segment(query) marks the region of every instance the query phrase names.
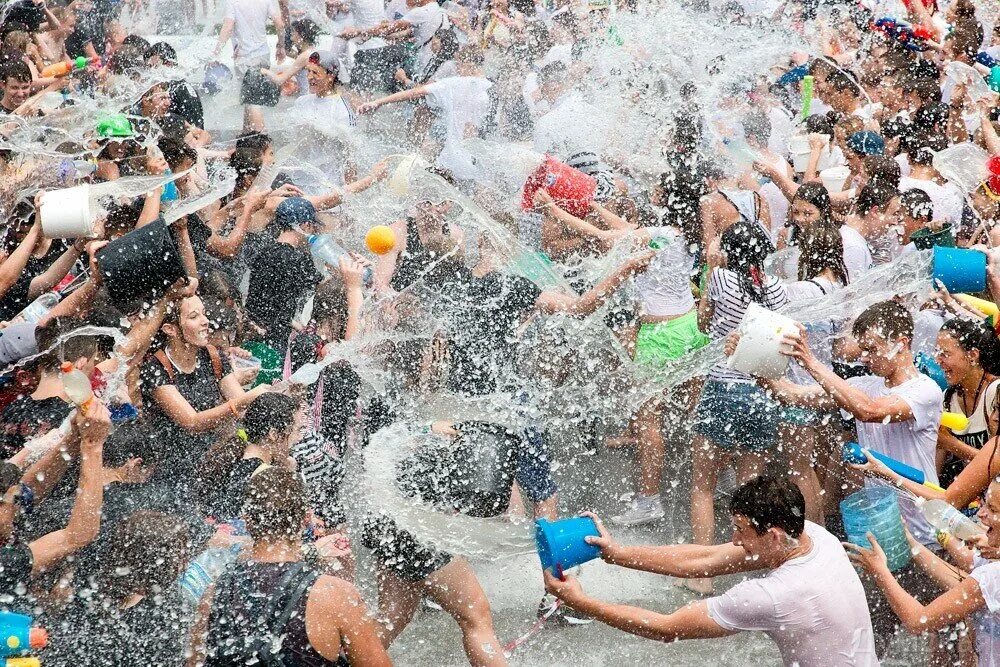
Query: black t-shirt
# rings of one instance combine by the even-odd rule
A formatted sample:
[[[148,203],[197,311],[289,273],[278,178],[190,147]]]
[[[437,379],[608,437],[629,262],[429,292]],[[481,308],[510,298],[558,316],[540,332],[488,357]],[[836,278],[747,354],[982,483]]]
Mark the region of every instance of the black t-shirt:
[[[474,278],[469,283],[467,297],[468,311],[455,313],[455,329],[451,332],[453,343],[452,367],[449,380],[452,389],[463,393],[482,394],[494,391],[510,369],[516,356],[516,331],[535,306],[542,289],[524,277],[496,272],[492,272],[480,278]]]
[[[291,322],[301,302],[322,279],[308,251],[283,243],[272,241],[259,250],[251,267],[246,309],[254,321],[267,330],[269,341],[283,346],[289,334]]]
[[[215,432],[195,433],[184,430],[170,419],[160,408],[153,397],[153,391],[160,386],[173,385],[190,404],[194,410],[200,412],[225,403],[220,387],[220,378],[216,377],[207,348],[199,348],[197,355],[197,365],[192,373],[184,373],[172,365],[173,376],[172,380],[161,362],[152,355],[143,365],[140,372],[140,383],[146,415],[146,424],[155,443],[157,463],[153,476],[154,480],[170,480],[183,483],[197,481],[200,462],[205,453],[216,438]],[[226,355],[220,352],[221,378],[232,372]]]
[[[72,410],[72,406],[58,396],[35,401],[28,394],[14,400],[0,415],[0,458],[8,459],[22,449],[27,440],[46,433],[50,430],[59,426]]]
[[[230,470],[226,484],[222,490],[213,506],[212,510],[215,518],[222,521],[238,518],[241,514],[250,481],[255,472],[264,464],[263,459],[255,457],[241,459],[236,462]]]
[[[68,248],[69,244],[62,240],[53,240],[49,250],[45,255],[39,258],[32,255],[29,259],[14,285],[0,298],[0,321],[10,320],[23,310],[29,304],[28,295],[31,281],[46,271]]]

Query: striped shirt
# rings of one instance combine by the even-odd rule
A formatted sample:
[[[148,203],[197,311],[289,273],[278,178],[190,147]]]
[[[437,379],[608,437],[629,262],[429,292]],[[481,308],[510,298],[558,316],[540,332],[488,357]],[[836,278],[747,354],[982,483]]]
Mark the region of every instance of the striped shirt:
[[[714,307],[709,333],[711,340],[722,339],[737,329],[751,301],[750,295],[741,286],[738,276],[735,272],[722,268],[714,270],[709,281],[708,296]],[[777,278],[766,275],[762,306],[771,310],[776,310],[784,306],[789,300],[785,285]],[[712,367],[709,372],[709,379],[719,381],[749,383],[753,381],[749,375],[728,368],[725,361]]]

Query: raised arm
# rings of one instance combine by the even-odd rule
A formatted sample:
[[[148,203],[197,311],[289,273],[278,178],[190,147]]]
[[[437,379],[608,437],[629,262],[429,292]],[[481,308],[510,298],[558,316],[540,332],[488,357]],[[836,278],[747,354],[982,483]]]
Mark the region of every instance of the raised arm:
[[[103,499],[104,476],[103,463],[103,446],[110,430],[110,415],[104,405],[96,401],[87,406],[86,415],[79,409],[73,420],[80,435],[81,467],[76,499],[66,527],[43,536],[28,544],[33,560],[33,576],[44,571],[94,540],[99,532]]]
[[[601,281],[592,289],[580,296],[568,295],[552,291],[541,292],[537,300],[537,306],[544,312],[548,313],[563,312],[578,317],[584,317],[593,313],[630,277],[647,267],[654,254],[653,252],[646,252],[627,261],[609,276]]]
[[[25,237],[14,251],[0,263],[0,297],[6,294],[17,281],[31,256],[41,234],[40,220],[36,220]]]
[[[82,240],[78,239],[74,244],[61,254],[59,258],[43,273],[31,280],[28,291],[28,299],[32,300],[56,286],[68,273],[82,253]]]
[[[358,114],[368,114],[372,113],[379,108],[386,105],[404,101],[409,101],[421,98],[428,94],[427,86],[418,86],[413,88],[401,91],[379,99],[361,105],[358,109]]]

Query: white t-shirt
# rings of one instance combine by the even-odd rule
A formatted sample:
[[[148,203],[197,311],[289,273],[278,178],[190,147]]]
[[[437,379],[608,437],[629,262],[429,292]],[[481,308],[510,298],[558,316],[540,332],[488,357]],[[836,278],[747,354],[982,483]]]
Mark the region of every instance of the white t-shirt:
[[[987,607],[971,615],[975,631],[976,651],[979,667],[1000,667],[1000,605],[1000,561],[988,561],[977,556],[974,561],[974,570],[968,575],[977,581]]]
[[[884,378],[876,376],[866,376],[850,378],[846,381],[874,399],[896,394],[910,406],[913,416],[910,420],[885,423],[856,422],[858,441],[861,447],[884,454],[896,460],[922,471],[926,481],[937,484],[936,454],[938,427],[943,408],[943,392],[931,378],[919,373],[915,377],[895,387],[887,387]],[[907,494],[899,494],[899,503],[902,514],[915,538],[926,545],[936,545],[933,529]],[[866,486],[879,486],[878,482],[866,479]]]
[[[279,8],[275,0],[226,0],[224,19],[232,19],[234,23],[232,38],[235,50],[235,61],[237,65],[244,65],[269,62],[270,49],[266,40],[267,36],[266,30],[268,18],[274,20],[280,16]]]
[[[382,0],[349,0],[348,5],[352,20],[348,24],[363,29],[372,28],[386,19],[386,11]],[[367,50],[383,47],[388,44],[384,39],[376,37],[359,44],[355,42],[357,50]]]
[[[438,30],[450,24],[443,9],[435,1],[420,7],[413,8],[401,18],[412,25],[412,40],[417,48],[416,62],[418,71],[423,70],[430,61],[433,55],[430,45],[431,39]]]
[[[806,521],[805,532],[813,543],[809,552],[783,564],[763,577],[742,582],[723,594],[707,601],[709,616],[723,628],[733,631],[760,631],[766,633],[777,645],[785,665],[804,667],[827,667],[838,666],[865,667],[878,665],[870,616],[863,587],[839,540],[819,525]]]
[[[849,283],[856,280],[873,267],[873,258],[871,249],[864,237],[858,231],[844,224],[840,229],[844,251],[844,263],[848,273]]]
[[[961,223],[964,201],[962,193],[954,184],[950,183],[943,186],[933,181],[904,177],[900,179],[899,191],[904,192],[910,189],[919,189],[923,191],[930,197],[933,207],[933,219],[948,222],[956,229]]]
[[[345,100],[339,95],[321,97],[308,93],[297,98],[291,108],[293,113],[287,115],[288,122],[305,138],[305,152],[302,156],[304,163],[321,173],[297,175],[296,184],[311,193],[325,191],[344,184],[343,174],[344,166],[349,157],[349,138],[355,130],[356,118]]]
[[[607,143],[608,129],[612,126],[603,122],[604,114],[585,100],[579,92],[572,92],[556,100],[549,111],[537,119],[535,126],[534,150],[540,153],[545,153],[563,160],[577,153],[590,151],[601,155]]]
[[[474,134],[481,126],[489,111],[490,103],[489,90],[493,85],[487,78],[475,76],[455,76],[441,79],[426,85],[428,103],[438,111],[446,129],[446,137],[444,146],[438,158],[438,164],[442,167],[450,170],[460,179],[475,179],[481,174],[471,156],[462,146],[463,139]]]
[[[645,271],[634,279],[639,298],[642,314],[658,317],[680,315],[691,311],[695,304],[690,284],[690,276],[694,263],[694,258],[689,252],[689,246],[682,234],[672,227],[663,227],[647,228],[652,240],[658,242],[660,248]]]
[[[832,341],[836,332],[836,323],[831,320],[804,323],[806,330],[809,347],[824,366],[832,368]],[[797,281],[785,284],[790,302],[811,299],[821,299],[839,289],[842,286],[824,277],[817,277],[809,280]],[[792,363],[789,367],[788,377],[797,384],[804,385],[812,385],[817,384],[814,378],[798,364]]]

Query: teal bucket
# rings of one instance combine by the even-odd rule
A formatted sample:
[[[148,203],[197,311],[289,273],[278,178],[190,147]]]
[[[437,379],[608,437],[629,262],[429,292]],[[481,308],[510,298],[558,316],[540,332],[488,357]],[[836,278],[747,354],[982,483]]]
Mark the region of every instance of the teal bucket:
[[[839,504],[848,542],[867,548],[871,547],[867,537],[868,531],[873,534],[886,555],[890,571],[898,571],[909,563],[912,555],[904,530],[896,492],[888,487],[874,487],[863,489],[849,496]]]

